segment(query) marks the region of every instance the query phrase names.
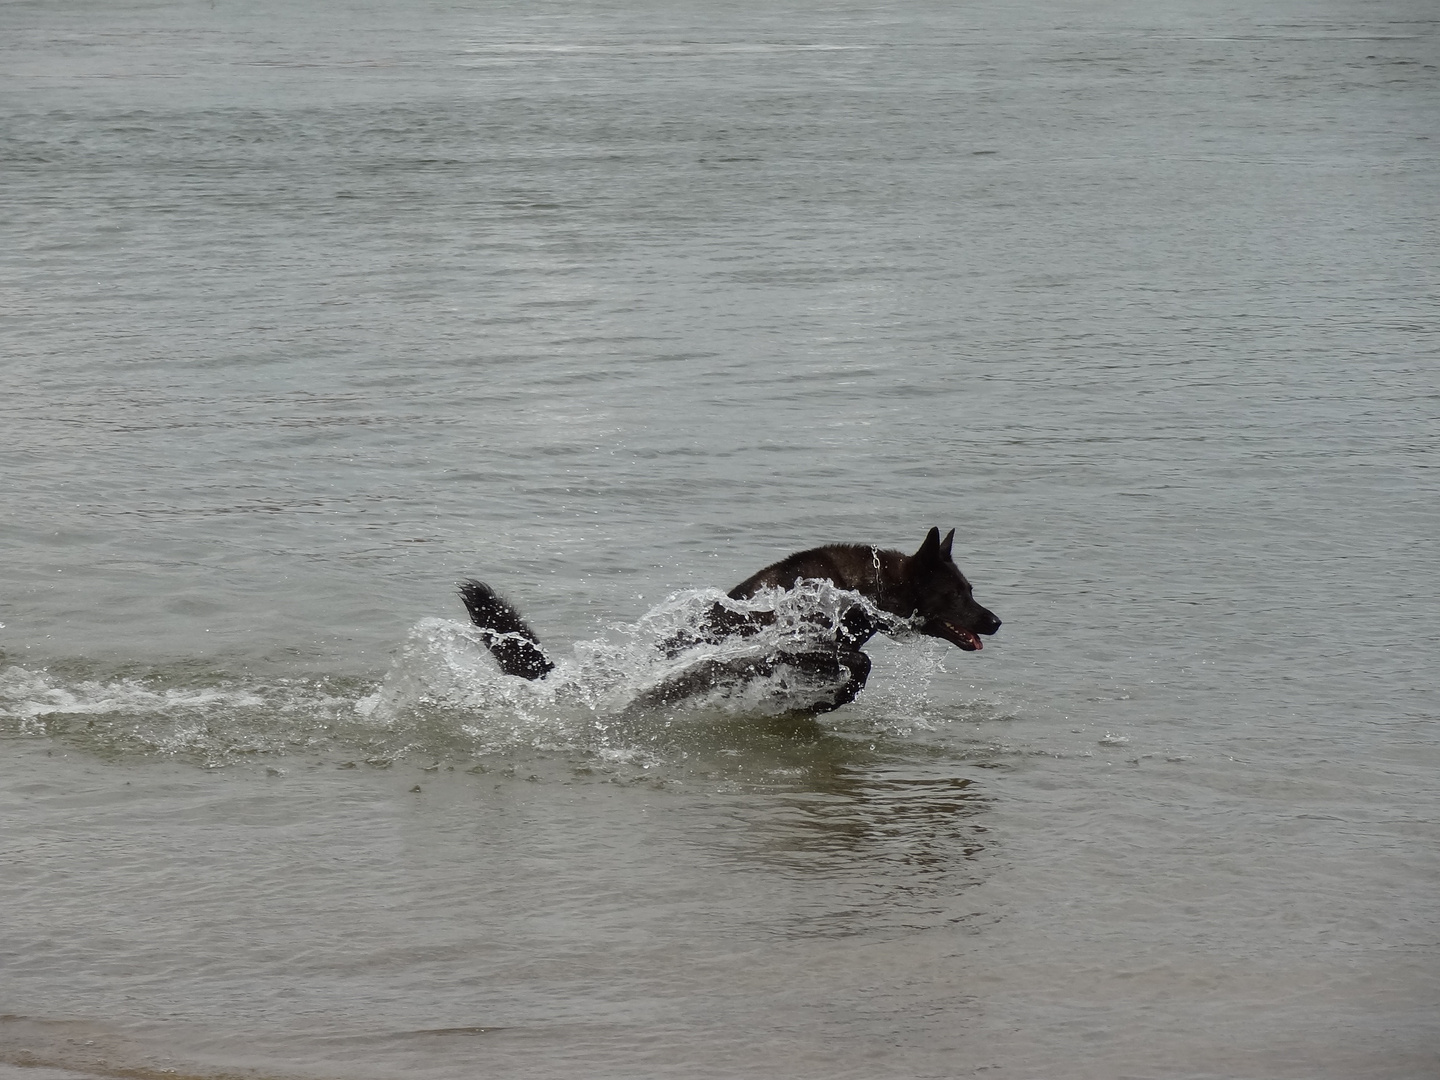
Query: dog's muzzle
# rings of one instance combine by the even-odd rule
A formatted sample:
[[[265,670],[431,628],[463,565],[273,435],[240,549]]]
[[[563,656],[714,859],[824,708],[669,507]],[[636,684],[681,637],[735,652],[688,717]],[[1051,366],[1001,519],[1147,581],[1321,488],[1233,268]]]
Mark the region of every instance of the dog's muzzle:
[[[931,619],[925,626],[925,632],[949,641],[965,651],[978,651],[984,648],[979,634],[993,635],[1001,626],[1001,621],[987,610],[981,619],[978,631],[963,627],[952,621],[940,618]]]

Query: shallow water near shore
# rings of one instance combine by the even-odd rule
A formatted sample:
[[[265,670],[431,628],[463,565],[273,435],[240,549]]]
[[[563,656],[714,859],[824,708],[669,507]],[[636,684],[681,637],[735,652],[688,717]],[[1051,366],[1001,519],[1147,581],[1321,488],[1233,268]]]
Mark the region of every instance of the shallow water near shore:
[[[1440,22],[1426,4],[816,6],[313,4],[303,10],[257,4],[0,4],[0,301],[0,1077],[1180,1077],[1421,1078],[1440,1073],[1440,695],[1435,685],[1440,385],[1435,213]],[[634,705],[675,670],[659,643],[737,582],[790,551],[834,541],[915,550],[929,527],[956,528],[955,559],[1005,625],[977,654],[917,636],[874,639],[870,683],[855,703],[813,719],[790,711],[810,691],[786,673],[656,708]],[[540,685],[501,676],[466,622],[454,584],[473,575],[517,604],[560,666]],[[801,625],[837,602],[822,588],[792,600]]]

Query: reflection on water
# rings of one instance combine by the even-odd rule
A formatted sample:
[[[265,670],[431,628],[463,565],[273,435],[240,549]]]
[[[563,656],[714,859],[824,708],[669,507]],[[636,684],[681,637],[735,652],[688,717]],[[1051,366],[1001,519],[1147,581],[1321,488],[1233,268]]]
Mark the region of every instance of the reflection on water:
[[[846,936],[915,930],[962,920],[969,912],[960,904],[963,892],[983,880],[991,865],[984,812],[994,797],[958,762],[925,765],[867,751],[870,762],[813,761],[791,788],[752,794],[752,801],[732,809],[735,825],[732,856],[744,867],[768,875],[783,874],[796,884],[795,906],[781,929],[786,936]]]
[[[954,853],[969,858],[981,852],[983,827],[970,820],[984,808],[985,799],[969,777],[949,776],[932,778],[872,777],[853,772],[834,775],[835,785],[822,792],[795,793],[780,800],[786,809],[775,816],[784,826],[790,843],[775,839],[775,848],[784,852],[784,860],[823,872],[846,867],[859,860],[895,862],[923,871],[946,870]]]

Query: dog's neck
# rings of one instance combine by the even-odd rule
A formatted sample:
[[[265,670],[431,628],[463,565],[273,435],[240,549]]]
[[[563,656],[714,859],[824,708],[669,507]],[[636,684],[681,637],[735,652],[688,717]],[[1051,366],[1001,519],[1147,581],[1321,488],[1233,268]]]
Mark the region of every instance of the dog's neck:
[[[847,583],[856,591],[867,597],[882,610],[907,617],[913,612],[899,610],[903,591],[902,587],[911,557],[897,550],[885,549],[869,546],[869,573],[862,571],[858,576],[859,580]]]

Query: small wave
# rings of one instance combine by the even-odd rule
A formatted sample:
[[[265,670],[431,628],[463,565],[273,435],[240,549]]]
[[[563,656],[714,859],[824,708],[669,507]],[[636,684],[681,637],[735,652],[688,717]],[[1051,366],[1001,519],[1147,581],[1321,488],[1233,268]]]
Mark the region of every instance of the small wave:
[[[470,42],[463,50],[466,55],[546,54],[558,55],[643,56],[757,54],[774,54],[820,52],[843,52],[873,50],[877,46],[861,43],[713,42],[671,42],[625,43],[591,42],[582,43],[492,42]]]

